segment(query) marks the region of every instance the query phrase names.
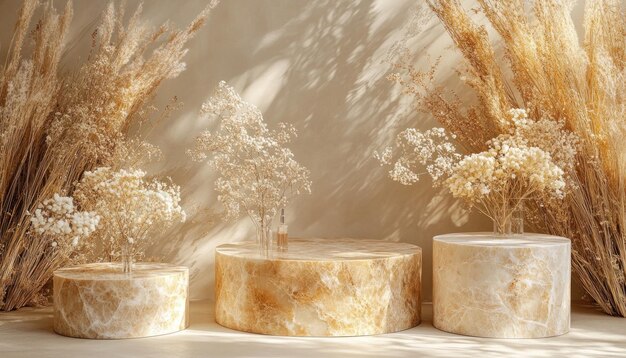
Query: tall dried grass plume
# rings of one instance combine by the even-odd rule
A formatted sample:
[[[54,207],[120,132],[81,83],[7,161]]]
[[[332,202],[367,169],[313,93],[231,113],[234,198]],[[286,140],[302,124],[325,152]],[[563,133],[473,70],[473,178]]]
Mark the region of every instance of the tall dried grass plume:
[[[506,131],[506,112],[513,108],[525,108],[530,118],[562,121],[565,128],[579,139],[575,162],[567,172],[569,184],[564,201],[556,205],[534,202],[527,205],[531,223],[539,230],[571,238],[573,268],[588,295],[607,314],[626,317],[626,121],[626,61],[626,24],[623,4],[618,0],[585,1],[583,35],[579,37],[571,14],[576,2],[571,0],[478,0],[478,10],[466,8],[457,0],[430,0],[428,4],[445,28],[466,62],[459,77],[476,96],[476,102],[462,102],[454,93],[432,86],[433,70],[416,69],[410,62],[411,53],[403,50],[395,66],[398,72],[391,77],[404,86],[405,91],[414,94],[419,102],[438,121],[454,134],[467,153],[484,151],[486,143]],[[486,17],[487,25],[478,25],[472,11],[477,11]],[[488,25],[495,30],[499,38],[488,38]],[[496,50],[495,43],[502,43],[504,50],[503,59]]]
[[[100,166],[120,167],[130,160],[129,154],[152,154],[155,149],[132,135],[133,128],[153,118],[146,113],[150,102],[163,80],[177,76],[185,67],[182,60],[187,51],[186,44],[202,26],[217,1],[212,1],[186,28],[177,29],[167,23],[155,28],[143,19],[141,4],[126,22],[124,8],[109,4],[91,38],[92,44],[89,56],[73,71],[59,71],[72,15],[72,5],[69,1],[60,14],[49,1],[23,0],[9,50],[0,73],[0,218],[0,310],[11,310],[30,304],[46,301],[43,288],[56,268],[69,263],[80,261],[87,255],[93,257],[93,243],[86,242],[76,245],[51,245],[56,242],[52,235],[41,235],[31,229],[31,214],[42,203],[56,195],[71,196],[74,182],[78,181],[84,172]],[[35,13],[41,13],[40,19],[34,20]]]

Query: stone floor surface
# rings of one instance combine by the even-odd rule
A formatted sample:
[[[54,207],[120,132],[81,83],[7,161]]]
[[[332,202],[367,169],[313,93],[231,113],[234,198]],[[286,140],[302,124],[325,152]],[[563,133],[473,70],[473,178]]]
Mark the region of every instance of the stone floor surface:
[[[557,337],[541,339],[487,339],[454,335],[437,330],[432,325],[432,307],[428,303],[423,306],[423,323],[417,327],[397,333],[374,336],[339,338],[309,338],[268,336],[239,332],[222,327],[215,323],[212,302],[198,301],[191,304],[190,326],[187,330],[169,335],[149,338],[104,341],[69,338],[56,335],[52,330],[52,312],[50,308],[29,308],[7,313],[0,313],[0,358],[28,357],[47,358],[86,357],[91,358],[142,357],[295,357],[299,358],[316,357],[537,357],[626,357],[626,319],[607,316],[591,308],[574,305],[572,315],[572,328],[569,334]]]

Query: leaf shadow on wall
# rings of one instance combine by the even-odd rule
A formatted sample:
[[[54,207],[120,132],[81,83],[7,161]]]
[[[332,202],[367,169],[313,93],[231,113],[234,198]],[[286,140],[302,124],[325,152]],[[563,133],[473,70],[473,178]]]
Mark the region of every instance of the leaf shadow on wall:
[[[300,133],[291,145],[298,161],[310,169],[313,182],[313,195],[297,197],[287,210],[291,236],[336,238],[345,237],[380,239],[413,243],[423,247],[423,290],[425,299],[430,300],[431,237],[436,234],[454,231],[467,231],[466,227],[458,228],[469,220],[455,202],[433,189],[428,179],[408,188],[391,181],[373,157],[373,152],[390,143],[398,132],[407,127],[429,128],[435,125],[431,118],[415,110],[413,100],[385,78],[391,66],[382,62],[390,47],[402,32],[402,28],[415,4],[411,1],[283,1],[255,2],[236,0],[221,3],[215,10],[207,26],[190,45],[191,50],[186,59],[188,70],[158,95],[161,101],[175,93],[186,101],[185,111],[178,120],[166,122],[156,129],[153,141],[166,151],[168,158],[161,169],[183,188],[183,196],[191,216],[187,223],[166,234],[153,251],[192,267],[192,297],[207,297],[212,293],[214,249],[219,244],[253,237],[252,227],[244,217],[236,223],[221,223],[214,211],[200,210],[201,207],[220,208],[212,190],[215,174],[205,165],[190,162],[184,153],[200,130],[212,125],[198,118],[198,110],[219,80],[225,80],[241,92],[244,98],[260,107],[270,127],[281,121],[292,123]],[[426,48],[446,34],[440,26],[430,26],[421,34],[415,48]],[[184,6],[202,8],[200,4],[192,2]]]
[[[390,66],[381,62],[414,4],[405,1],[391,13],[382,13],[373,1],[319,1],[311,5],[282,29],[281,36],[274,37],[258,50],[254,57],[265,63],[268,69],[277,63],[288,62],[287,69],[279,80],[281,86],[263,113],[269,122],[290,121],[301,131],[293,146],[297,159],[311,169],[314,194],[297,198],[288,210],[291,235],[315,237],[352,237],[409,242],[420,245],[424,250],[424,285],[430,292],[431,242],[432,235],[450,231],[467,220],[456,203],[434,191],[428,179],[412,187],[405,187],[386,178],[386,172],[372,157],[373,151],[389,143],[397,132],[408,126],[430,127],[434,124],[429,117],[414,111],[411,99],[394,89],[394,84],[385,78]],[[246,76],[242,87],[264,89],[256,82],[264,75]],[[254,92],[248,90],[247,95],[254,96]],[[431,31],[441,30],[433,27]]]

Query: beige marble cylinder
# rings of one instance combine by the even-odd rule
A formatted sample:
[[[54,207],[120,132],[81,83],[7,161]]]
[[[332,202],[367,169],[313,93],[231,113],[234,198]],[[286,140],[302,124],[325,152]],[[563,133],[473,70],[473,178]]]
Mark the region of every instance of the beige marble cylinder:
[[[54,313],[54,331],[61,335],[80,338],[103,339],[116,339],[145,337],[172,333],[186,328],[188,324],[188,268],[158,263],[134,263],[132,274],[124,274],[120,263],[95,263],[60,269],[54,272],[53,283]]]
[[[437,235],[433,242],[433,323],[436,328],[448,332],[472,336],[502,338],[536,338],[562,335],[570,330],[570,239],[547,235],[531,234],[518,235],[502,238],[486,233]]]
[[[420,323],[421,295],[421,249],[414,245],[371,240],[341,239],[326,240],[318,239],[290,239],[288,252],[273,252],[270,257],[262,257],[256,244],[249,242],[221,245],[216,250],[216,320],[220,325],[237,330],[272,335],[303,336],[350,336],[378,334],[398,331],[414,327]]]

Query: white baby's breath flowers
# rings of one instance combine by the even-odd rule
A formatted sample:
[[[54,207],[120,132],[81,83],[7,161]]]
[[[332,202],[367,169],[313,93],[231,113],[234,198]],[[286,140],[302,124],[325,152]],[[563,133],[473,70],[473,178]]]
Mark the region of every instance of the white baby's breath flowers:
[[[100,220],[100,216],[93,212],[78,211],[74,204],[73,198],[61,196],[56,192],[53,197],[42,202],[32,214],[31,219],[32,228],[37,235],[49,235],[55,240],[51,242],[51,247],[56,248],[60,242],[65,245],[77,246],[81,238],[86,238],[94,232]]]
[[[147,179],[145,171],[134,169],[114,170],[108,167],[101,167],[91,171],[85,172],[83,178],[76,186],[74,196],[81,206],[97,213],[101,218],[100,236],[109,241],[110,252],[115,253],[125,245],[133,245],[133,252],[137,251],[134,246],[145,240],[149,235],[158,233],[177,222],[184,222],[186,218],[185,212],[180,205],[180,188],[172,183],[167,183],[154,179]]]
[[[398,157],[394,159],[394,148],[390,147],[386,147],[382,153],[375,152],[374,156],[380,161],[381,165],[388,165],[393,164],[393,168],[389,172],[390,177],[394,180],[406,185],[410,185],[420,180],[421,175],[428,174],[436,181],[440,178],[449,175],[454,165],[461,157],[458,153],[455,147],[450,141],[454,138],[447,134],[443,128],[435,128],[422,132],[413,128],[409,128],[398,134],[395,141],[396,149],[400,152]],[[425,169],[425,172],[418,170],[421,168]]]
[[[238,217],[242,212],[249,215],[257,227],[266,228],[276,215],[279,208],[286,206],[290,195],[297,195],[304,192],[309,193],[311,184],[308,170],[298,163],[290,149],[284,147],[296,134],[296,130],[290,125],[282,123],[278,125],[278,130],[270,130],[264,121],[262,114],[257,107],[243,100],[235,90],[224,82],[220,82],[213,96],[202,106],[202,115],[219,120],[219,127],[213,132],[206,129],[196,140],[195,147],[187,152],[195,161],[206,161],[219,172],[215,187],[218,194],[218,199],[224,207],[229,218]]]
[[[573,169],[576,162],[575,158],[580,142],[579,138],[573,133],[564,129],[565,122],[544,118],[538,120],[534,120],[528,117],[528,112],[524,109],[513,109],[508,112],[509,118],[508,127],[509,131],[508,135],[503,137],[509,140],[529,147],[537,147],[550,154],[552,161],[567,173]]]
[[[462,199],[473,204],[488,204],[481,209],[490,216],[497,215],[496,210],[505,210],[504,205],[515,207],[523,200],[534,198],[541,194],[547,199],[563,199],[565,183],[563,170],[552,161],[550,154],[536,147],[529,147],[496,139],[491,142],[489,150],[480,153],[468,155],[455,166],[451,175],[444,183],[454,197]],[[502,204],[494,203],[494,198],[502,198]]]
[[[445,182],[447,187],[454,197],[461,198],[471,201],[478,201],[483,197],[490,194],[496,178],[494,174],[497,160],[491,153],[480,153],[469,155],[460,160],[454,168],[452,174]]]
[[[428,174],[436,185],[445,187],[455,198],[462,199],[471,206],[476,208],[499,223],[504,222],[511,212],[527,199],[537,199],[548,202],[562,199],[565,194],[567,175],[574,167],[574,159],[578,142],[573,134],[563,129],[563,123],[549,119],[531,120],[524,109],[512,109],[505,120],[510,131],[487,142],[488,150],[462,157],[451,142],[452,137],[447,135],[442,128],[435,128],[422,133],[414,129],[407,129],[398,135],[395,142],[398,155],[394,156],[394,148],[388,147],[380,154],[375,152],[375,156],[382,165],[390,165],[389,177],[405,185],[410,185],[420,180],[421,175]]]

